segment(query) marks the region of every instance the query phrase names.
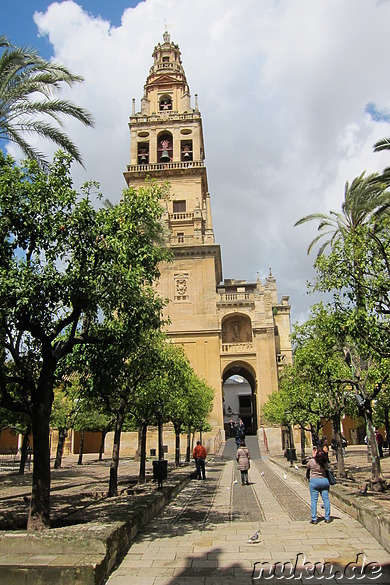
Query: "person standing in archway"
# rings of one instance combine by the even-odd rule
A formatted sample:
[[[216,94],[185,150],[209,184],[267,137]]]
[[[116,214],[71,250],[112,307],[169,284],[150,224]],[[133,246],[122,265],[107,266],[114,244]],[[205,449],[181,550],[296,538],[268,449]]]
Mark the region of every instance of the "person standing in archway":
[[[241,446],[240,445],[241,441],[245,441],[245,435],[243,430],[239,423],[238,422],[236,426],[235,441],[237,449]]]

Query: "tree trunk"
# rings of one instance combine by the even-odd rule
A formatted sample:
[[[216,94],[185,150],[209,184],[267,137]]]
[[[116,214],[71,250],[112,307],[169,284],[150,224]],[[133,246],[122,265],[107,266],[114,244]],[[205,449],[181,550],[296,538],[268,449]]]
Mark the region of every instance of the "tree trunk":
[[[116,424],[115,426],[113,448],[112,457],[110,467],[110,474],[108,496],[109,497],[117,496],[118,484],[118,472],[119,460],[120,444],[122,425],[123,427],[124,415],[121,409],[117,414]]]
[[[163,431],[162,418],[163,417],[159,416],[158,421],[158,459],[160,460],[164,460],[163,438]]]
[[[141,425],[138,429],[138,434],[137,447],[134,458],[134,461],[140,461],[141,455],[141,450],[142,432],[142,428]]]
[[[148,422],[143,421],[139,429],[140,433],[140,456],[139,479],[139,483],[145,483],[146,477],[146,444],[147,432]]]
[[[30,440],[31,432],[31,423],[28,423],[23,438],[21,450],[21,457],[19,469],[18,474],[20,475],[24,475],[26,461],[27,461],[28,452],[28,448]]]
[[[372,412],[368,409],[365,408],[366,429],[370,456],[371,462],[371,479],[374,490],[376,486],[380,491],[381,487],[380,486],[382,482],[381,473],[381,468],[380,461],[373,423],[372,420]]]
[[[178,467],[180,466],[180,426],[178,427],[175,426],[175,466]]]
[[[191,429],[189,425],[187,433],[187,438],[186,457],[186,462],[188,463],[190,462],[191,452],[190,448],[191,434]]]
[[[62,460],[63,453],[64,449],[65,440],[68,434],[68,429],[64,428],[60,428],[59,431],[59,435],[57,448],[56,457],[54,465],[54,469],[58,469],[61,468]]]
[[[50,417],[53,398],[53,377],[54,367],[48,371],[41,371],[41,379],[38,388],[32,392],[32,401],[31,412],[33,443],[33,466],[32,491],[27,528],[29,531],[40,530],[50,527]]]
[[[384,421],[386,433],[386,439],[387,445],[389,449],[389,455],[390,453],[390,444],[389,446],[390,439],[390,435],[389,416],[389,409],[385,409],[384,412]]]
[[[81,430],[80,437],[79,455],[77,464],[82,466],[83,460],[84,440],[84,434],[85,436],[84,430]]]
[[[101,461],[102,461],[103,457],[105,440],[105,437],[108,431],[106,429],[101,431],[101,441],[99,451],[99,455],[98,460]]]
[[[315,426],[311,425],[311,429],[312,443],[313,446],[317,447],[319,442],[318,427],[313,427]]]
[[[338,476],[341,478],[345,478],[346,476],[344,459],[342,443],[341,432],[341,422],[340,411],[335,411],[332,417],[332,425],[333,439],[334,443],[337,462]]]
[[[303,426],[300,426],[300,437],[301,457],[301,463],[304,464],[304,462],[306,459],[306,452],[305,454],[306,443],[305,430]]]

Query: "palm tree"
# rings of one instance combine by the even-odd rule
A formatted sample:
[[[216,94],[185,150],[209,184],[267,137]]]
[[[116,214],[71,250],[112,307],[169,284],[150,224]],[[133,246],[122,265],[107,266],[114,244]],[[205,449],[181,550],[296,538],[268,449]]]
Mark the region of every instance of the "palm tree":
[[[73,156],[75,160],[82,164],[80,151],[61,128],[61,117],[68,116],[77,119],[87,126],[93,126],[92,116],[84,109],[67,100],[56,99],[56,95],[63,83],[71,86],[75,83],[83,81],[82,77],[73,74],[63,66],[49,62],[42,58],[33,50],[12,46],[6,37],[2,36],[0,40],[0,47],[4,49],[0,59],[0,139],[8,140],[18,144],[26,156],[37,160],[42,163],[46,162],[43,155],[28,143],[25,134],[35,134],[51,140]],[[56,124],[46,119],[48,115]]]
[[[360,176],[355,178],[352,183],[346,182],[345,186],[344,199],[341,212],[330,211],[329,214],[316,213],[305,216],[296,222],[295,226],[301,225],[309,221],[320,221],[317,230],[321,233],[309,244],[307,252],[309,254],[317,242],[325,236],[330,236],[319,249],[317,256],[318,257],[323,253],[327,246],[331,246],[341,239],[345,239],[346,235],[355,232],[362,225],[374,219],[374,227],[375,225],[375,219],[384,213],[390,206],[389,195],[386,191],[387,186],[383,183],[378,183],[375,179],[379,176],[375,173],[365,177],[365,171]]]
[[[387,272],[390,278],[388,252],[382,241],[381,234],[383,227],[381,220],[390,210],[390,199],[387,186],[376,173],[365,177],[364,171],[360,176],[355,178],[350,185],[347,181],[345,188],[345,194],[341,212],[332,211],[328,214],[319,213],[307,215],[296,222],[295,227],[309,221],[319,221],[318,229],[319,235],[308,245],[308,255],[319,239],[328,236],[318,251],[317,258],[322,255],[327,246],[334,247],[339,243],[343,246],[351,236],[352,246],[352,276],[355,293],[357,312],[365,311],[367,302],[365,275],[365,260],[358,242],[361,227],[367,226],[367,236],[376,243],[377,250],[386,266]],[[371,404],[374,394],[367,396],[366,387],[366,379],[368,379],[369,367],[367,366],[364,375],[355,376],[352,374],[355,396],[360,412],[365,419],[371,454],[373,483],[380,483],[380,476],[381,472],[372,421]],[[341,339],[346,363],[351,364],[351,350],[354,344],[347,340]],[[355,372],[357,364],[364,361],[357,351],[353,362]],[[365,371],[362,366],[361,372]]]
[[[390,138],[384,138],[374,144],[374,152],[380,152],[384,150],[390,150]],[[390,167],[386,167],[383,172],[379,177],[380,180],[388,185],[390,185]]]

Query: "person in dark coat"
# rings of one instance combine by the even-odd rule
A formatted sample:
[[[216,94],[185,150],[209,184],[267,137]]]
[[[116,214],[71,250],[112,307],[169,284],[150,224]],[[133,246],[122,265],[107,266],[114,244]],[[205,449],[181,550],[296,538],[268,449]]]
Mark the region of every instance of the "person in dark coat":
[[[238,425],[237,424],[236,430],[235,441],[237,449],[239,448],[241,441],[243,441],[245,440],[245,436],[240,426]]]

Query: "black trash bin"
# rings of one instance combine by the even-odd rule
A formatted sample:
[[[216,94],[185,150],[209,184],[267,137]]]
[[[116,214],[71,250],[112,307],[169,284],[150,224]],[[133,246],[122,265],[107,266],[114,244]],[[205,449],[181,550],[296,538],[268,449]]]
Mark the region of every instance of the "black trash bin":
[[[294,448],[288,448],[286,451],[286,460],[290,462],[297,461],[296,453],[296,449]]]
[[[167,461],[165,460],[156,460],[158,461],[153,461],[153,480],[158,482],[158,486],[161,487],[162,485],[162,481],[167,478]]]

